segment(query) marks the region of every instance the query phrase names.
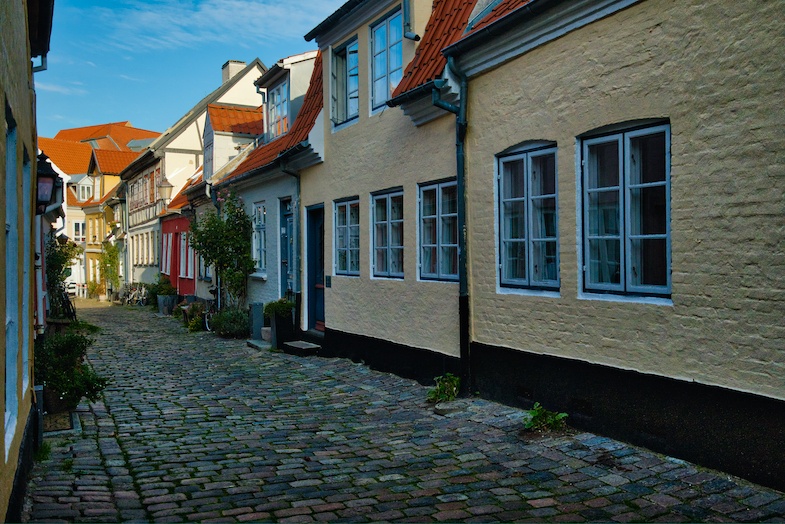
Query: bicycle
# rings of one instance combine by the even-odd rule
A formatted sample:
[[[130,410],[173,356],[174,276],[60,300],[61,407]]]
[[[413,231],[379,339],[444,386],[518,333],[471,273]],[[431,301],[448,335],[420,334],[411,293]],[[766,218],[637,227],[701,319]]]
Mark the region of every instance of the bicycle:
[[[125,296],[123,301],[124,305],[131,305],[146,306],[148,299],[148,291],[146,286],[142,285],[138,287],[132,287],[130,292]]]

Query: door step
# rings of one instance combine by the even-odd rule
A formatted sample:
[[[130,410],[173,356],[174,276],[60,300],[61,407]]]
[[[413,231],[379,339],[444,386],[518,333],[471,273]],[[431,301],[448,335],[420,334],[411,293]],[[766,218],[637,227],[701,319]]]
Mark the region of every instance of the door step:
[[[286,353],[298,356],[317,356],[322,346],[305,341],[291,341],[283,344],[283,351]]]

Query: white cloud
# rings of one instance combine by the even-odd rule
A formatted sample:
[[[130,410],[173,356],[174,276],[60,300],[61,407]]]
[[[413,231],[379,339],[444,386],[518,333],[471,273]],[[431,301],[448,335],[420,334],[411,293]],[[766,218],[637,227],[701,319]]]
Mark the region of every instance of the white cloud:
[[[165,0],[152,2],[148,0],[130,0],[112,8],[93,8],[84,15],[98,17],[98,27],[106,27],[110,43],[128,51],[159,51],[163,49],[189,48],[211,43],[243,43],[249,47],[288,38],[300,38],[343,4],[343,0]]]
[[[75,87],[70,87],[60,84],[52,84],[40,82],[36,82],[35,86],[36,90],[45,91],[68,95],[83,95],[87,94],[87,90],[81,88]]]

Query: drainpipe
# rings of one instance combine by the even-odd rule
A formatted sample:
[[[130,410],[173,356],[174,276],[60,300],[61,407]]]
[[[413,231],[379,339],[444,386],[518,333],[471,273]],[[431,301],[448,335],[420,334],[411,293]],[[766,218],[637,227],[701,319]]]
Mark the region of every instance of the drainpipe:
[[[43,281],[43,258],[42,235],[42,215],[36,215],[34,220],[35,228],[35,248],[34,257],[36,308],[36,319],[35,330],[38,335],[43,335],[45,332],[45,295]]]
[[[461,369],[465,385],[465,392],[474,390],[471,371],[470,308],[468,284],[467,238],[466,216],[465,153],[465,139],[468,125],[467,118],[467,103],[468,79],[466,75],[458,69],[451,55],[448,59],[448,67],[450,71],[459,81],[460,85],[459,100],[457,106],[441,99],[440,88],[444,86],[445,81],[435,82],[432,94],[432,104],[456,115],[456,171],[458,200],[459,254],[459,338]]]
[[[296,307],[296,325],[299,330],[302,325],[302,300],[300,270],[300,202],[301,180],[299,172],[288,170],[286,162],[282,159],[281,164],[281,171],[286,174],[295,178],[296,182],[296,189],[293,198],[293,215],[294,219],[293,230],[293,235],[296,242],[296,249],[293,250],[293,256],[294,288]]]

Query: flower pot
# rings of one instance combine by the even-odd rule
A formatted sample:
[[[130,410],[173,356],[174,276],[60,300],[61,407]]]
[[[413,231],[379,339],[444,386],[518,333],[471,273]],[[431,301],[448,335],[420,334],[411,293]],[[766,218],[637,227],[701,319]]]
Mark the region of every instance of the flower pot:
[[[159,313],[162,315],[171,315],[172,311],[176,304],[177,299],[177,295],[158,295],[157,298]]]
[[[75,410],[78,404],[79,403],[70,402],[60,398],[58,394],[50,388],[44,386],[43,391],[43,399],[44,409],[47,413],[52,414],[61,413]]]
[[[284,343],[295,339],[295,334],[294,323],[291,314],[287,315],[280,315],[276,314],[271,320],[272,336],[272,346],[276,348],[281,349]]]

